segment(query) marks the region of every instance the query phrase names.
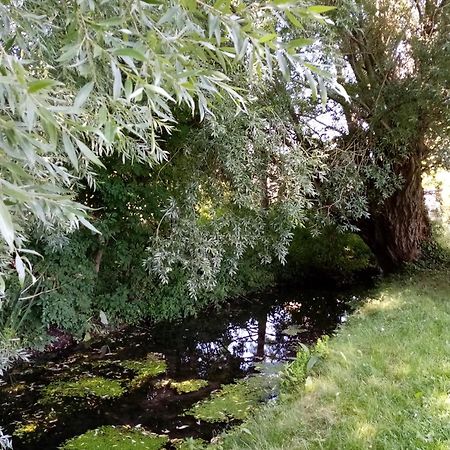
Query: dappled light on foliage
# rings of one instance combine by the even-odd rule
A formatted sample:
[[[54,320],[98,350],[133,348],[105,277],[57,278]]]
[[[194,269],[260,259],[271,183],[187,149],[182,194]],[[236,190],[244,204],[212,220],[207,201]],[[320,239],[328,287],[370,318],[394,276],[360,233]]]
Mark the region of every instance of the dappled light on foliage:
[[[450,442],[449,352],[450,174],[450,3],[446,0],[328,0],[321,4],[291,0],[107,0],[0,0],[0,450],[80,449],[141,448],[152,449],[349,449],[449,448]],[[367,292],[376,279],[382,285]]]

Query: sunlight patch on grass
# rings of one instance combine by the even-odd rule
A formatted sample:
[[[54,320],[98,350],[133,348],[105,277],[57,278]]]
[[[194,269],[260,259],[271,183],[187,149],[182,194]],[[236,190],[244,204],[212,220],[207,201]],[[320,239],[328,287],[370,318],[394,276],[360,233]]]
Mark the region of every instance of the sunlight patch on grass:
[[[357,426],[356,430],[356,434],[358,438],[367,442],[373,440],[377,432],[377,427],[372,424],[368,423],[358,423]]]
[[[394,310],[400,307],[403,303],[403,299],[399,296],[393,296],[381,295],[380,298],[373,299],[365,304],[361,309],[360,313],[364,316],[371,315],[377,313]]]
[[[413,449],[450,449],[450,338],[450,271],[435,271],[419,272],[413,277],[395,278],[384,282],[377,295],[357,311],[329,342],[328,357],[315,367],[307,379],[303,393],[294,392],[283,401],[244,423],[241,430],[228,433],[214,448],[228,450],[254,449],[287,450],[313,449],[328,450],[344,449],[349,450],[373,449],[386,450]]]

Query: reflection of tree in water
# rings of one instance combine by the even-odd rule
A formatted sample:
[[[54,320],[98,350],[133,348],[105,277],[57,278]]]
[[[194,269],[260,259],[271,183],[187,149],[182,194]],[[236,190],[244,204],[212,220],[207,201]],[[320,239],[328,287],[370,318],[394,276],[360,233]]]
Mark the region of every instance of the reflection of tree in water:
[[[255,362],[264,362],[271,363],[285,360],[294,355],[300,343],[313,344],[322,334],[331,332],[340,321],[346,309],[346,301],[336,299],[336,292],[326,292],[322,293],[303,291],[285,291],[272,293],[252,299],[236,308],[195,319],[189,319],[177,324],[159,324],[153,331],[153,342],[148,344],[166,355],[170,376],[198,376],[225,382],[242,375],[253,368]]]

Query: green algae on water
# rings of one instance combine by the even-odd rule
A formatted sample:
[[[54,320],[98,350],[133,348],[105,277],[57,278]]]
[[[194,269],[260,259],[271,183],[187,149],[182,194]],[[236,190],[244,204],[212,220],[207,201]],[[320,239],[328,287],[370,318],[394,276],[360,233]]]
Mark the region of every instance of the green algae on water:
[[[154,353],[149,353],[145,359],[141,360],[125,360],[120,362],[119,365],[136,373],[136,375],[129,385],[133,388],[137,388],[143,385],[147,381],[165,372],[167,368],[166,362],[161,355]]]
[[[248,377],[233,384],[223,385],[221,390],[213,393],[210,398],[196,403],[186,414],[195,416],[195,418],[209,422],[227,422],[231,420],[244,420],[266,399],[272,396],[277,385],[277,378],[260,375]]]
[[[24,417],[23,422],[16,423],[15,429],[13,433],[13,438],[20,440],[22,444],[35,442],[42,438],[45,433],[49,433],[58,421],[58,414],[53,408],[49,413],[45,415],[44,411],[40,410],[33,416]]]
[[[191,379],[183,381],[178,382],[171,379],[166,379],[168,380],[163,380],[157,384],[157,388],[164,387],[168,387],[176,390],[180,394],[189,393],[197,391],[209,385],[208,381],[201,379]]]
[[[145,431],[139,428],[134,428],[122,426],[104,426],[97,429],[91,430],[81,435],[68,440],[61,448],[61,450],[111,450],[111,448],[116,448],[122,450],[160,450],[169,441],[166,436],[159,435]]]
[[[67,397],[86,397],[91,396],[103,398],[111,398],[120,397],[125,391],[120,382],[115,380],[111,380],[101,377],[83,377],[77,380],[65,381],[57,381],[51,383],[42,389],[43,397],[44,402]]]

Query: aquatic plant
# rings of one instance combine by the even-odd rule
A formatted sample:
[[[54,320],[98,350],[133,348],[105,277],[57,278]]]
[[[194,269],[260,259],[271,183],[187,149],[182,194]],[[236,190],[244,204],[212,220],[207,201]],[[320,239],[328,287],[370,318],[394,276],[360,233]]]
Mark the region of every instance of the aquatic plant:
[[[82,397],[93,396],[103,398],[111,398],[120,397],[125,391],[120,382],[116,380],[111,380],[101,377],[83,377],[77,380],[65,381],[57,381],[51,383],[42,389],[43,396],[42,400],[43,402],[55,400],[65,397]]]
[[[326,358],[329,353],[328,342],[330,337],[326,335],[318,339],[314,346],[310,348],[301,343],[297,352],[296,357],[291,363],[287,364],[281,372],[281,390],[289,395],[296,390],[302,390],[305,382],[314,367],[321,361]]]
[[[11,395],[19,394],[28,389],[27,385],[23,382],[19,383],[16,383],[12,385],[6,386],[2,388],[3,391]]]
[[[156,387],[168,387],[176,390],[180,394],[188,393],[197,391],[209,385],[208,381],[201,379],[191,379],[178,382],[171,379],[167,379],[157,383]]]
[[[120,362],[119,365],[133,371],[137,374],[130,383],[131,388],[139,388],[147,381],[165,372],[167,368],[167,364],[161,355],[154,353],[149,353],[145,359],[141,360],[125,360]]]
[[[36,432],[38,428],[38,424],[33,422],[32,423],[28,423],[23,425],[19,427],[14,431],[14,435],[16,435],[18,436]]]
[[[222,386],[221,390],[213,393],[209,399],[196,403],[186,414],[195,416],[195,418],[209,422],[227,422],[231,420],[244,420],[258,407],[261,402],[273,396],[278,384],[278,377],[272,377],[257,375],[239,381],[235,383]]]
[[[148,432],[139,428],[134,428],[123,426],[104,426],[97,429],[90,430],[82,435],[73,438],[67,441],[61,448],[63,450],[109,450],[113,447],[122,450],[160,450],[168,441],[168,437]]]

